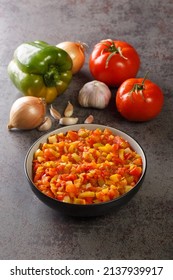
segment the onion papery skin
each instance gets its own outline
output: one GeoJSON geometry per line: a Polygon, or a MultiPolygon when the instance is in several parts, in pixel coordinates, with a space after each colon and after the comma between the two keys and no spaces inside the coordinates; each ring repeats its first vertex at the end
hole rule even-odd
{"type": "Polygon", "coordinates": [[[36,128],[42,124],[45,118],[46,110],[46,104],[45,99],[31,96],[25,96],[16,100],[13,104],[11,108],[10,113],[8,128],[10,130],[14,128],[24,130],[30,130],[36,128]]]}
{"type": "Polygon", "coordinates": [[[75,74],[80,71],[80,70],[84,64],[85,60],[85,52],[86,44],[81,42],[71,42],[68,41],[60,43],[59,44],[55,46],[64,50],[68,53],[71,58],[73,62],[72,73],[75,74]]]}

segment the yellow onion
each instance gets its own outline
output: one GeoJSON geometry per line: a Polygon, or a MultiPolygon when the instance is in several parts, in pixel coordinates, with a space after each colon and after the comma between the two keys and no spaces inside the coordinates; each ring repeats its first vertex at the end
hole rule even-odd
{"type": "Polygon", "coordinates": [[[46,103],[44,99],[42,98],[35,97],[31,96],[25,96],[16,100],[13,104],[11,108],[10,113],[8,128],[9,130],[13,128],[21,129],[24,130],[28,130],[33,129],[41,125],[43,122],[45,118],[46,108],[46,103]]]}
{"type": "Polygon", "coordinates": [[[74,74],[78,72],[82,67],[85,61],[85,50],[87,45],[85,43],[79,42],[71,42],[68,41],[60,43],[59,44],[55,46],[64,50],[68,53],[71,58],[73,62],[72,73],[74,74]]]}

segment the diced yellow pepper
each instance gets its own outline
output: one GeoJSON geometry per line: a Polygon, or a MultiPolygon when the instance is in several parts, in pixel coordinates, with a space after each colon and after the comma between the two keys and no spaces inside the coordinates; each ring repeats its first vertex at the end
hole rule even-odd
{"type": "Polygon", "coordinates": [[[53,167],[52,162],[53,161],[48,161],[44,163],[43,166],[46,167],[53,167]]]}
{"type": "Polygon", "coordinates": [[[64,162],[68,162],[69,158],[68,160],[68,156],[64,155],[61,156],[61,161],[64,162]]]}
{"type": "Polygon", "coordinates": [[[51,148],[49,149],[56,150],[56,146],[52,144],[46,143],[44,143],[43,146],[43,150],[46,149],[51,148]]]}
{"type": "Polygon", "coordinates": [[[108,195],[104,195],[102,198],[102,201],[105,202],[110,200],[110,197],[108,195]]]}
{"type": "Polygon", "coordinates": [[[79,136],[85,138],[89,135],[89,130],[82,128],[80,130],[79,128],[78,135],[79,136]]]}
{"type": "Polygon", "coordinates": [[[61,191],[57,191],[56,194],[59,195],[63,195],[65,193],[61,191]]]}
{"type": "Polygon", "coordinates": [[[69,162],[65,165],[64,170],[65,173],[69,173],[72,167],[72,163],[70,162],[69,162]]]}
{"type": "Polygon", "coordinates": [[[117,189],[117,186],[113,185],[110,185],[110,189],[113,190],[117,189]]]}
{"type": "Polygon", "coordinates": [[[37,158],[38,162],[40,162],[40,163],[46,160],[44,159],[46,158],[39,156],[37,158]]]}
{"type": "Polygon", "coordinates": [[[132,189],[133,187],[129,185],[128,185],[126,186],[125,187],[125,193],[126,193],[132,189]]]}
{"type": "Polygon", "coordinates": [[[85,199],[79,198],[74,198],[74,199],[73,203],[76,204],[86,204],[86,203],[85,199]]]}
{"type": "Polygon", "coordinates": [[[40,156],[43,156],[43,151],[39,149],[37,149],[34,155],[35,159],[36,158],[40,156]]]}
{"type": "Polygon", "coordinates": [[[109,186],[112,185],[113,181],[111,180],[106,179],[105,182],[105,184],[109,186]]]}
{"type": "Polygon", "coordinates": [[[119,152],[119,158],[122,160],[124,160],[124,149],[120,149],[119,152]]]}
{"type": "Polygon", "coordinates": [[[99,148],[97,147],[105,146],[101,143],[95,143],[93,144],[94,148],[99,148]]]}
{"type": "Polygon", "coordinates": [[[51,135],[50,137],[49,135],[48,142],[51,143],[56,143],[57,142],[57,138],[56,135],[51,135]]]}
{"type": "Polygon", "coordinates": [[[72,185],[74,183],[70,180],[68,181],[66,181],[66,187],[68,185],[72,185]]]}
{"type": "Polygon", "coordinates": [[[71,202],[71,198],[70,197],[66,195],[63,200],[63,202],[70,203],[71,202]]]}
{"type": "Polygon", "coordinates": [[[83,152],[83,159],[85,159],[87,161],[91,162],[93,159],[94,161],[94,159],[91,153],[89,152],[83,152]]]}
{"type": "Polygon", "coordinates": [[[79,141],[77,142],[73,142],[73,144],[70,144],[69,149],[68,147],[68,152],[73,153],[76,151],[77,147],[79,141]]]}
{"type": "Polygon", "coordinates": [[[79,198],[84,198],[91,197],[95,197],[95,192],[91,191],[86,191],[84,192],[83,192],[79,194],[79,198]]]}
{"type": "Polygon", "coordinates": [[[112,155],[110,154],[108,154],[106,158],[106,160],[111,161],[112,159],[112,155]]]}
{"type": "Polygon", "coordinates": [[[126,178],[123,178],[120,182],[120,186],[126,186],[127,185],[127,181],[126,178]]]}
{"type": "Polygon", "coordinates": [[[136,166],[134,164],[130,164],[130,170],[131,170],[136,166]]]}
{"type": "Polygon", "coordinates": [[[127,184],[131,184],[134,180],[134,177],[131,175],[130,175],[126,177],[127,183],[127,184]]]}
{"type": "Polygon", "coordinates": [[[51,148],[50,149],[50,153],[54,155],[54,156],[58,158],[60,155],[60,153],[51,148]]]}
{"type": "Polygon", "coordinates": [[[131,153],[132,153],[132,151],[128,146],[127,148],[125,148],[124,152],[126,153],[124,154],[131,153]]]}
{"type": "Polygon", "coordinates": [[[107,194],[109,189],[108,188],[104,188],[102,191],[102,193],[107,194]]]}
{"type": "Polygon", "coordinates": [[[98,178],[98,184],[101,188],[103,186],[105,182],[103,178],[98,178]]]}
{"type": "Polygon", "coordinates": [[[78,188],[81,186],[82,180],[83,179],[79,178],[74,180],[74,185],[78,188]]]}
{"type": "Polygon", "coordinates": [[[104,145],[106,146],[102,146],[98,147],[99,149],[100,150],[104,152],[108,153],[112,151],[112,146],[109,144],[104,145]]]}
{"type": "Polygon", "coordinates": [[[121,178],[121,175],[116,173],[117,174],[114,174],[110,176],[110,180],[114,182],[115,183],[119,182],[121,178]]]}
{"type": "Polygon", "coordinates": [[[99,158],[100,154],[100,153],[97,149],[96,154],[97,158],[99,158]]]}
{"type": "Polygon", "coordinates": [[[76,162],[80,162],[81,161],[81,157],[75,153],[74,154],[73,152],[72,157],[76,162]]]}

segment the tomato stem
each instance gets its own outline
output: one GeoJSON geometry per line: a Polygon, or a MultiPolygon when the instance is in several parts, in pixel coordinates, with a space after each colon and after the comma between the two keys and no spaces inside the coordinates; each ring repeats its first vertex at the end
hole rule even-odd
{"type": "Polygon", "coordinates": [[[147,72],[144,77],[141,84],[134,84],[133,88],[132,89],[132,93],[134,90],[137,94],[137,91],[142,91],[144,88],[144,84],[146,80],[148,73],[149,72],[147,72]]]}
{"type": "Polygon", "coordinates": [[[101,41],[102,44],[106,46],[106,48],[102,51],[105,52],[110,52],[110,53],[106,61],[105,69],[106,68],[108,68],[109,64],[109,63],[111,59],[114,55],[118,54],[123,58],[126,60],[127,60],[127,57],[124,56],[122,52],[122,49],[120,47],[116,47],[114,41],[113,41],[110,39],[106,40],[101,41]],[[109,45],[107,42],[107,41],[111,43],[109,45]]]}
{"type": "Polygon", "coordinates": [[[134,91],[137,95],[137,93],[141,94],[142,97],[145,101],[144,93],[143,95],[144,84],[146,80],[148,73],[149,72],[147,72],[144,77],[141,83],[142,84],[135,83],[137,84],[134,84],[131,90],[128,94],[129,94],[133,102],[133,98],[132,94],[134,91]]]}
{"type": "Polygon", "coordinates": [[[148,75],[149,71],[147,71],[143,79],[142,84],[144,87],[144,83],[148,75]]]}

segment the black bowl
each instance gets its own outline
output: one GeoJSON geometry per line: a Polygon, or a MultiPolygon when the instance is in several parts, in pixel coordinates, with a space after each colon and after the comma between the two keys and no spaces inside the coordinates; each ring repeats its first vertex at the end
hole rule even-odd
{"type": "Polygon", "coordinates": [[[71,216],[87,217],[103,215],[111,211],[117,210],[121,206],[128,202],[137,192],[141,186],[145,176],[147,167],[147,162],[145,154],[141,146],[130,136],[124,132],[111,127],[103,126],[105,125],[89,124],[81,124],[77,125],[63,127],[58,129],[50,132],[41,137],[31,146],[26,155],[24,163],[24,167],[25,173],[30,185],[32,190],[39,199],[44,203],[50,207],[58,211],[71,216]],[[82,126],[88,129],[93,130],[97,128],[103,129],[108,128],[115,134],[121,136],[128,141],[132,148],[141,156],[143,164],[143,171],[141,177],[137,183],[130,191],[119,197],[110,201],[96,204],[89,204],[84,205],[67,203],[59,201],[55,199],[49,197],[41,192],[34,184],[32,178],[32,162],[34,153],[38,148],[40,144],[46,142],[48,137],[53,134],[62,132],[64,133],[70,130],[79,130],[82,126]]]}

